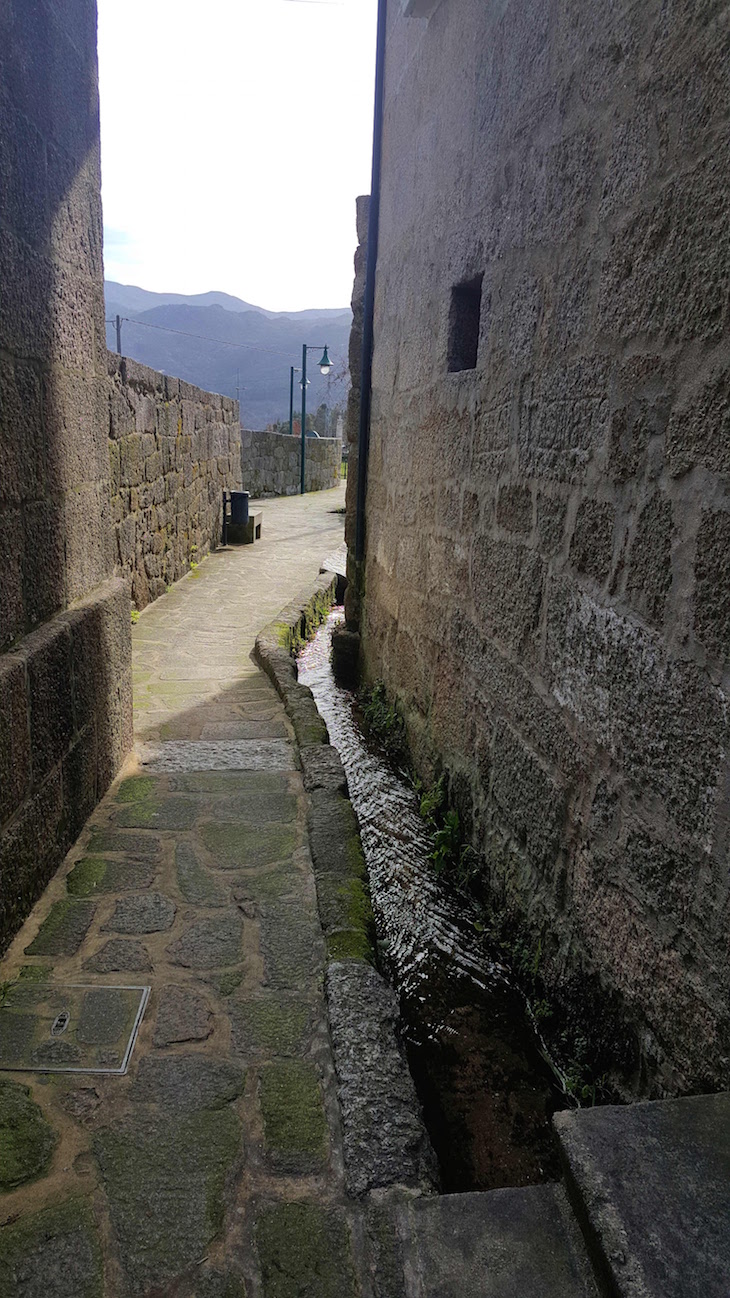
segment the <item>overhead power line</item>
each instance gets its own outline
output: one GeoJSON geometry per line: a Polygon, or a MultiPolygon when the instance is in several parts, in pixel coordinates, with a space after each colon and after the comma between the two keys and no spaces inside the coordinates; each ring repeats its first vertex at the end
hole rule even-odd
{"type": "MultiPolygon", "coordinates": [[[[219,339],[187,332],[131,318],[123,318],[123,323],[130,323],[136,326],[154,329],[219,345],[242,348],[279,356],[290,357],[290,352],[264,347],[258,345],[219,339]]],[[[106,320],[107,324],[114,325],[116,320],[106,320]]]]}

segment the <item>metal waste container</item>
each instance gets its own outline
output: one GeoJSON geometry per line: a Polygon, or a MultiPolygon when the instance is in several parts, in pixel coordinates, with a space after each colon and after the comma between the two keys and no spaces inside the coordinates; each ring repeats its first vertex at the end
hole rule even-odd
{"type": "Polygon", "coordinates": [[[247,526],[249,519],[249,493],[241,491],[230,491],[230,522],[235,525],[247,526]]]}

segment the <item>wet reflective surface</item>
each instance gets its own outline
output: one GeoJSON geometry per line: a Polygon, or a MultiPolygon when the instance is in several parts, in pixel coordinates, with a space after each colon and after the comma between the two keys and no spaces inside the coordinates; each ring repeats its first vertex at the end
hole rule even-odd
{"type": "Polygon", "coordinates": [[[530,1184],[560,1175],[549,1118],[562,1101],[519,993],[510,986],[506,970],[489,956],[475,926],[478,912],[435,873],[429,857],[431,843],[419,811],[418,798],[407,780],[397,773],[376,744],[365,738],[360,728],[355,696],[335,683],[330,663],[331,630],[343,620],[342,609],[335,609],[299,658],[299,679],[311,689],[347,773],[350,796],[358,818],[385,970],[400,996],[403,1029],[410,1064],[432,1141],[441,1166],[443,1190],[451,1192],[530,1184]]]}

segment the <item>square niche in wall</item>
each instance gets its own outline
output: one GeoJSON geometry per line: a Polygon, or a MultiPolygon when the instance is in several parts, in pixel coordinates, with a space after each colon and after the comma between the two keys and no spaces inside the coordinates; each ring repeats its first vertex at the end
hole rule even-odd
{"type": "Polygon", "coordinates": [[[457,372],[476,368],[479,342],[483,273],[473,278],[454,286],[451,291],[447,363],[449,372],[457,372]]]}

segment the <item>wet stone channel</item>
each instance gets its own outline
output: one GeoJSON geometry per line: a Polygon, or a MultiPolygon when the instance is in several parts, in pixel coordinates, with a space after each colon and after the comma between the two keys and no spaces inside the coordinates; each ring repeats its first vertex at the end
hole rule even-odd
{"type": "Polygon", "coordinates": [[[520,994],[510,983],[507,971],[487,954],[475,926],[478,913],[435,872],[429,857],[431,846],[414,789],[359,726],[356,696],[335,681],[330,663],[332,630],[344,619],[342,609],[335,609],[298,658],[299,680],[309,686],[346,771],[352,803],[357,814],[368,871],[382,967],[400,997],[402,1030],[410,1066],[441,1172],[442,1189],[447,1193],[526,1185],[559,1178],[558,1156],[550,1124],[552,1113],[565,1104],[520,994]]]}

